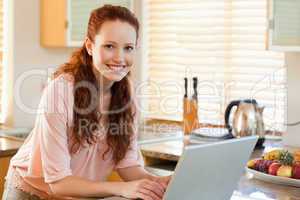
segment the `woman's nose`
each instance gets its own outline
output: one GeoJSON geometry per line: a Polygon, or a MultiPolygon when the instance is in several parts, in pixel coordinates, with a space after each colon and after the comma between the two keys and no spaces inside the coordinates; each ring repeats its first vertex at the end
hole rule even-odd
{"type": "Polygon", "coordinates": [[[123,50],[117,50],[114,55],[114,60],[117,62],[123,62],[124,60],[124,54],[123,50]]]}

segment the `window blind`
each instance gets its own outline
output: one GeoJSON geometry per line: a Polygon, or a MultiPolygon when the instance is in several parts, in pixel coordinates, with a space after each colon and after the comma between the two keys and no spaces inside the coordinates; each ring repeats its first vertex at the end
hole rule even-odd
{"type": "Polygon", "coordinates": [[[198,115],[201,123],[224,124],[224,111],[231,100],[253,98],[257,100],[260,105],[265,106],[264,115],[264,121],[268,130],[285,130],[284,123],[286,119],[286,68],[284,64],[284,53],[266,51],[267,13],[267,0],[261,0],[187,0],[183,1],[179,0],[146,0],[146,7],[147,64],[149,68],[146,93],[149,97],[148,102],[148,107],[145,117],[152,118],[182,120],[182,102],[184,91],[184,77],[189,77],[189,97],[192,92],[192,77],[198,77],[198,115]]]}

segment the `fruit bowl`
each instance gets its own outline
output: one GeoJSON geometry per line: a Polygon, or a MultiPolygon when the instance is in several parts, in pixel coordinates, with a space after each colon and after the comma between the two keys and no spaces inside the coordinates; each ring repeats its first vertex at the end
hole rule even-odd
{"type": "Polygon", "coordinates": [[[246,171],[254,176],[253,177],[261,180],[273,183],[288,185],[298,187],[300,187],[300,150],[292,152],[282,149],[275,149],[266,153],[260,158],[253,159],[248,161],[246,171]]]}
{"type": "Polygon", "coordinates": [[[300,187],[300,179],[296,179],[284,177],[276,176],[268,174],[246,167],[246,169],[247,173],[252,174],[254,179],[255,178],[264,181],[277,184],[292,186],[296,187],[300,187]]]}

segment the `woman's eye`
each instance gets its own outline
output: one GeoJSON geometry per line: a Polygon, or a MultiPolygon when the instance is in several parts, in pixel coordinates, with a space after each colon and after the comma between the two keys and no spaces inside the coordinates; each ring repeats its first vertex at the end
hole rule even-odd
{"type": "Polygon", "coordinates": [[[112,49],[113,47],[113,45],[109,44],[103,46],[108,49],[112,49]]]}
{"type": "Polygon", "coordinates": [[[125,46],[125,50],[130,52],[131,51],[135,49],[131,46],[127,46],[126,48],[125,46]]]}

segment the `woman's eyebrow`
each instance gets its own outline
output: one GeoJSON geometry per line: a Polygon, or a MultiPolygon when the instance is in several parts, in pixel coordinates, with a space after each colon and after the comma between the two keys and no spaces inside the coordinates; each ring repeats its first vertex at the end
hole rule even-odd
{"type": "MultiPolygon", "coordinates": [[[[105,43],[109,43],[118,44],[117,42],[113,41],[105,41],[105,43]]],[[[125,43],[125,45],[134,45],[134,43],[125,43]]]]}
{"type": "Polygon", "coordinates": [[[104,41],[104,43],[110,43],[117,44],[117,42],[113,41],[104,41]]]}
{"type": "MultiPolygon", "coordinates": [[[[118,45],[118,43],[114,41],[106,41],[103,43],[110,43],[116,45],[118,45]]],[[[124,46],[128,46],[128,45],[132,46],[136,45],[133,43],[125,43],[124,46]]]]}
{"type": "Polygon", "coordinates": [[[125,45],[134,45],[134,43],[125,43],[125,45]]]}

